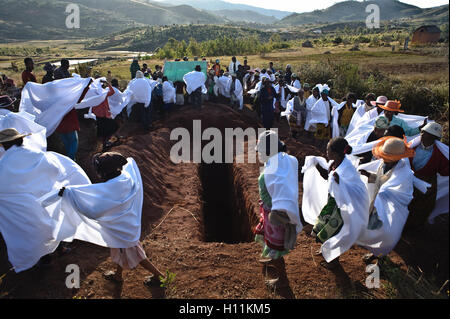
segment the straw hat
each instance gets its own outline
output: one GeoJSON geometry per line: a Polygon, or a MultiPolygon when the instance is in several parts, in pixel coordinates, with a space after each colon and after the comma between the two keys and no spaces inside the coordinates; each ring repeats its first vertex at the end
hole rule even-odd
{"type": "Polygon", "coordinates": [[[377,101],[371,101],[372,106],[383,105],[384,105],[388,102],[388,98],[385,96],[380,96],[375,100],[377,101]]]}
{"type": "Polygon", "coordinates": [[[401,104],[400,102],[396,100],[397,101],[386,101],[388,102],[384,105],[379,105],[379,107],[387,111],[396,112],[403,112],[401,113],[405,112],[399,108],[401,108],[401,104]]]}
{"type": "Polygon", "coordinates": [[[12,128],[10,128],[0,131],[0,143],[10,142],[30,135],[32,134],[20,134],[16,129],[12,128]]]}
{"type": "Polygon", "coordinates": [[[409,148],[405,141],[401,139],[394,137],[385,137],[380,139],[378,144],[374,147],[372,151],[375,157],[383,159],[384,162],[396,162],[404,158],[410,158],[415,156],[415,152],[413,149],[409,148]]]}
{"type": "Polygon", "coordinates": [[[430,134],[439,138],[443,137],[442,136],[442,127],[440,124],[433,122],[432,123],[428,123],[422,130],[422,132],[426,132],[430,134]]]}

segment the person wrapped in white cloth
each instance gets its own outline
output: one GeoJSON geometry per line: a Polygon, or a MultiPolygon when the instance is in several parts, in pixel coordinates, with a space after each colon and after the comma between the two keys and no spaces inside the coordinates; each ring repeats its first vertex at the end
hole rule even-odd
{"type": "Polygon", "coordinates": [[[93,159],[94,166],[103,183],[75,186],[62,187],[58,195],[62,197],[62,207],[82,217],[82,224],[94,222],[100,226],[98,233],[89,232],[83,238],[83,234],[75,234],[79,239],[97,243],[102,246],[111,247],[111,260],[117,264],[116,272],[111,271],[104,274],[106,278],[116,282],[122,282],[122,269],[135,269],[139,264],[154,275],[145,279],[145,284],[160,284],[160,279],[165,276],[148,260],[145,252],[140,242],[141,228],[141,220],[143,201],[143,186],[141,176],[135,161],[131,158],[126,159],[120,153],[109,152],[95,155],[93,159]],[[97,238],[92,237],[96,234],[97,238]]]}
{"type": "Polygon", "coordinates": [[[264,170],[258,179],[260,198],[260,222],[256,227],[254,231],[255,235],[255,241],[261,244],[263,248],[260,261],[263,265],[263,272],[269,264],[276,268],[278,275],[278,279],[267,280],[266,283],[272,286],[280,287],[284,287],[288,285],[288,281],[283,256],[289,253],[295,247],[297,235],[301,231],[303,227],[300,221],[298,199],[298,162],[296,158],[287,154],[285,145],[279,140],[278,135],[275,131],[265,131],[259,136],[256,148],[260,161],[264,163],[264,170]]]}
{"type": "Polygon", "coordinates": [[[200,64],[195,67],[195,70],[184,75],[183,79],[186,85],[186,90],[190,97],[192,104],[197,107],[202,107],[202,94],[207,94],[207,90],[205,85],[206,81],[206,75],[202,72],[200,64]]]}
{"type": "Polygon", "coordinates": [[[415,152],[407,146],[404,140],[394,137],[383,137],[373,149],[373,155],[381,160],[362,165],[358,168],[363,176],[368,177],[370,199],[371,203],[369,207],[369,222],[367,228],[359,239],[357,244],[368,249],[371,253],[363,257],[366,262],[370,262],[374,259],[379,257],[388,255],[395,247],[400,239],[401,235],[409,214],[408,206],[413,198],[414,175],[409,164],[408,158],[414,157],[415,152]]]}
{"type": "Polygon", "coordinates": [[[318,242],[322,243],[321,250],[316,254],[322,254],[325,260],[321,265],[328,269],[332,269],[339,265],[339,257],[353,246],[364,231],[368,223],[369,195],[366,187],[355,167],[347,157],[353,150],[344,138],[340,137],[331,140],[327,146],[327,155],[330,161],[328,164],[324,158],[310,156],[306,158],[302,173],[304,173],[302,210],[305,221],[314,226],[312,234],[318,242]]]}
{"type": "Polygon", "coordinates": [[[10,128],[0,131],[0,143],[6,151],[0,160],[0,222],[0,231],[6,243],[9,260],[17,273],[30,269],[38,263],[41,258],[54,252],[61,242],[73,236],[74,231],[72,225],[73,216],[62,214],[49,214],[40,204],[39,199],[48,193],[70,184],[89,184],[90,180],[82,169],[73,161],[69,158],[53,152],[46,152],[36,147],[24,144],[24,139],[30,134],[26,132],[20,133],[15,129],[10,128]]]}

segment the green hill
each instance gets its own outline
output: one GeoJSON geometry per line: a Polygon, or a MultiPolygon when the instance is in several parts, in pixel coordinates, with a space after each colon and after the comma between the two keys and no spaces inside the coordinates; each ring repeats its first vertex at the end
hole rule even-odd
{"type": "Polygon", "coordinates": [[[157,26],[141,28],[135,28],[120,32],[98,39],[92,41],[86,45],[86,49],[105,50],[105,49],[112,50],[149,51],[154,51],[157,47],[161,48],[172,38],[178,41],[183,40],[187,42],[192,38],[199,42],[220,38],[224,36],[234,38],[256,37],[267,42],[273,33],[262,31],[257,29],[229,26],[201,25],[177,25],[167,27],[157,27],[157,26]]]}
{"type": "Polygon", "coordinates": [[[353,1],[346,1],[337,3],[327,9],[321,10],[316,10],[312,12],[304,13],[299,14],[295,13],[279,21],[278,24],[285,26],[291,26],[309,24],[317,24],[343,22],[358,21],[365,21],[369,13],[366,12],[366,7],[370,4],[377,4],[380,8],[380,14],[381,20],[393,20],[421,15],[427,12],[431,15],[433,15],[433,11],[429,9],[424,9],[395,0],[372,0],[363,2],[353,1]]]}
{"type": "Polygon", "coordinates": [[[17,40],[42,40],[98,37],[134,27],[149,25],[164,25],[197,23],[202,24],[218,24],[226,22],[225,19],[204,11],[198,10],[186,5],[170,7],[134,0],[49,0],[0,0],[0,41],[17,40]],[[69,3],[77,3],[80,7],[80,29],[67,29],[65,25],[67,14],[65,10],[69,3]]]}

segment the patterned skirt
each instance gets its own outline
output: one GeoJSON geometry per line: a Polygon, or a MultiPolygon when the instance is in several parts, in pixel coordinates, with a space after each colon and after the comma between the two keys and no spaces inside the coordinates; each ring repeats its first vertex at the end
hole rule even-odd
{"type": "Polygon", "coordinates": [[[315,134],[315,138],[319,140],[330,140],[331,138],[331,133],[330,126],[326,127],[325,124],[321,123],[319,123],[318,122],[317,127],[315,134]]]}
{"type": "Polygon", "coordinates": [[[341,229],[343,225],[343,221],[341,216],[340,211],[334,198],[329,195],[327,204],[325,206],[322,210],[319,216],[316,224],[313,229],[314,234],[316,234],[316,238],[322,243],[326,242],[329,239],[338,233],[341,229]]]}

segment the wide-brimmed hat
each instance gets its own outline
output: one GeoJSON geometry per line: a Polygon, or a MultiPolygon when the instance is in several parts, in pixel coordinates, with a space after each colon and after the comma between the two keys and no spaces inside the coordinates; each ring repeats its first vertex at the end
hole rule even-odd
{"type": "Polygon", "coordinates": [[[379,105],[379,107],[387,111],[396,112],[403,112],[401,113],[405,112],[399,108],[401,108],[401,104],[400,102],[396,100],[397,101],[386,101],[388,102],[384,105],[379,105]]]}
{"type": "Polygon", "coordinates": [[[17,99],[15,98],[11,98],[10,96],[6,95],[2,96],[0,96],[0,108],[6,108],[12,105],[17,99]]]}
{"type": "Polygon", "coordinates": [[[415,156],[415,152],[413,149],[409,148],[405,140],[400,139],[395,137],[387,136],[389,137],[384,137],[380,139],[378,144],[374,147],[372,151],[373,155],[377,158],[383,159],[384,162],[396,162],[404,158],[410,158],[415,156]]]}
{"type": "Polygon", "coordinates": [[[384,105],[388,102],[388,98],[385,96],[380,96],[375,100],[377,101],[371,101],[372,106],[383,105],[384,105]]]}
{"type": "Polygon", "coordinates": [[[20,134],[16,129],[12,128],[10,128],[0,131],[0,143],[10,142],[27,136],[31,135],[31,133],[27,134],[20,134]]]}
{"type": "Polygon", "coordinates": [[[433,123],[428,123],[423,129],[422,127],[422,132],[426,132],[430,134],[439,138],[443,137],[442,136],[442,126],[439,124],[435,122],[431,122],[433,123]]]}

